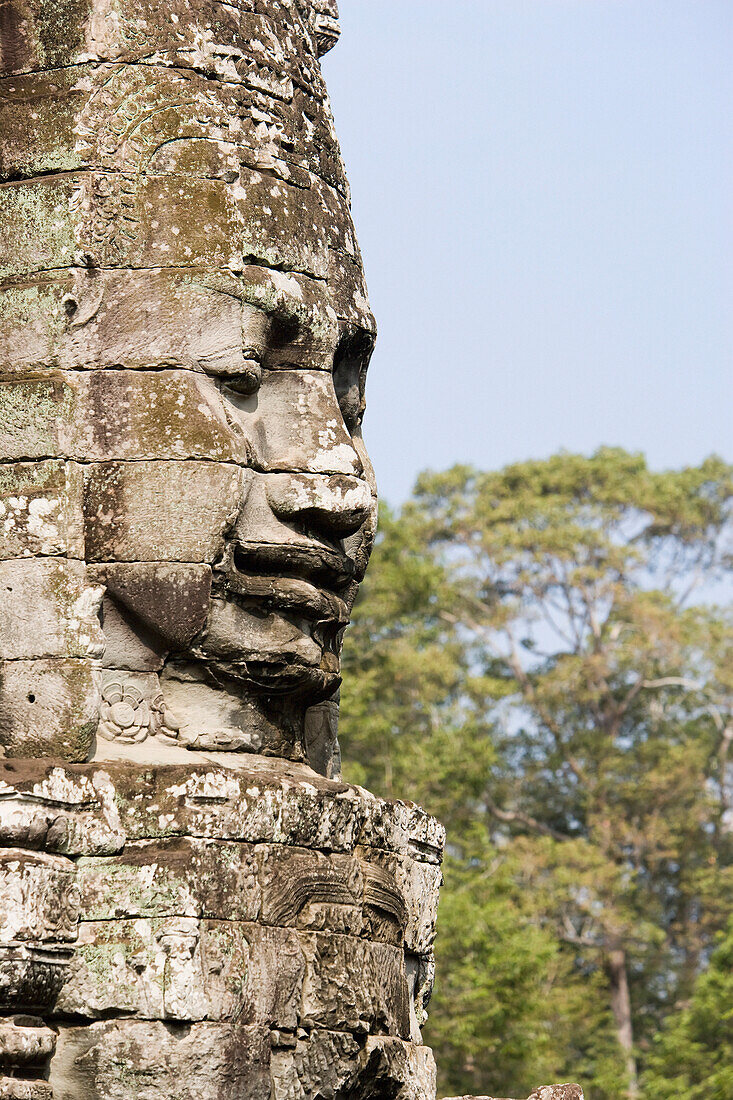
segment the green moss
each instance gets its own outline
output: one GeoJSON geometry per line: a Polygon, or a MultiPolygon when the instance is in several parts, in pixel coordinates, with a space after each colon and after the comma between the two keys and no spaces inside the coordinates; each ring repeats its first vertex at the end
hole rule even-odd
{"type": "Polygon", "coordinates": [[[55,176],[47,180],[7,185],[0,188],[0,224],[3,228],[2,237],[9,246],[0,268],[0,274],[8,274],[41,268],[61,267],[72,261],[76,246],[73,217],[69,213],[69,183],[64,177],[62,186],[55,176]]]}
{"type": "Polygon", "coordinates": [[[35,19],[37,37],[42,53],[42,59],[49,68],[66,64],[83,45],[85,37],[85,25],[91,11],[91,0],[45,0],[36,7],[35,19]]]}

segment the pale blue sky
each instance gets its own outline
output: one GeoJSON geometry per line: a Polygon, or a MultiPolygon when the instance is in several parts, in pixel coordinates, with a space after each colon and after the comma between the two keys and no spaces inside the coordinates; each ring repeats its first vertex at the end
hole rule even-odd
{"type": "Polygon", "coordinates": [[[733,458],[733,327],[731,320],[733,233],[733,6],[729,0],[340,0],[343,39],[323,63],[352,188],[355,218],[380,334],[370,376],[365,434],[383,496],[395,504],[407,496],[418,470],[466,461],[488,468],[562,448],[588,452],[604,442],[644,450],[657,467],[697,462],[713,450],[733,458]]]}

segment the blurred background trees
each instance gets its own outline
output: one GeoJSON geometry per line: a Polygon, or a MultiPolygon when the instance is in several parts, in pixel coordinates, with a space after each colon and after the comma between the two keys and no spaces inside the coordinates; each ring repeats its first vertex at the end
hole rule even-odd
{"type": "Polygon", "coordinates": [[[526,1094],[542,1080],[580,1079],[590,1100],[729,1098],[731,1082],[704,1029],[717,1010],[731,1050],[731,1008],[722,1003],[731,938],[714,948],[731,908],[733,889],[733,819],[730,742],[733,738],[733,625],[725,581],[730,576],[733,469],[716,458],[680,471],[650,472],[643,457],[607,447],[589,458],[565,453],[487,473],[463,467],[422,475],[411,498],[397,514],[383,507],[379,538],[345,647],[341,731],[346,777],[388,797],[414,798],[446,823],[449,839],[437,943],[438,975],[426,1038],[435,1048],[444,1093],[526,1094]],[[697,1052],[689,1072],[673,1069],[684,1045],[697,1052]],[[672,1076],[677,1090],[663,1091],[672,1076]]]}

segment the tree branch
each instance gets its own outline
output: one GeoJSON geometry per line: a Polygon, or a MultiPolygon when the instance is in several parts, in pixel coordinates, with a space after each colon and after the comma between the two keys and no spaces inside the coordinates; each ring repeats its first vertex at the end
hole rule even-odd
{"type": "Polygon", "coordinates": [[[490,813],[500,821],[509,824],[519,824],[533,832],[561,841],[568,841],[570,837],[546,825],[535,818],[520,811],[509,811],[500,809],[487,798],[486,802],[490,813]]]}

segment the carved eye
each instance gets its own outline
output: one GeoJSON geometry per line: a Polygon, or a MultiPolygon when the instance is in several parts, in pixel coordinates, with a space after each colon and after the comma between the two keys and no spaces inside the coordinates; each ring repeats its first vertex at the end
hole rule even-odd
{"type": "Polygon", "coordinates": [[[343,333],[334,355],[333,378],[335,391],[343,419],[348,431],[353,434],[360,426],[365,408],[364,388],[366,372],[373,347],[373,337],[368,333],[363,331],[343,333]]]}

